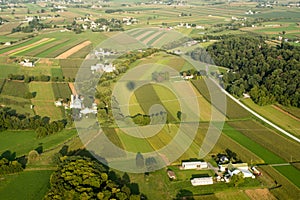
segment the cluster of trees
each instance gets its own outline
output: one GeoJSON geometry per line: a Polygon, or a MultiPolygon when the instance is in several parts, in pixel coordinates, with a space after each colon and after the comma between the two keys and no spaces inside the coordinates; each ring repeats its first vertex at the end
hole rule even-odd
{"type": "Polygon", "coordinates": [[[2,158],[1,160],[0,158],[0,175],[15,173],[23,171],[22,165],[17,161],[16,160],[10,161],[6,158],[2,158]]]}
{"type": "Polygon", "coordinates": [[[117,19],[112,18],[112,19],[99,18],[100,19],[96,19],[95,22],[96,23],[98,24],[97,28],[93,28],[92,31],[96,32],[109,31],[121,31],[125,30],[123,28],[122,21],[117,19]],[[106,28],[107,29],[103,29],[104,25],[106,28]]]}
{"type": "Polygon", "coordinates": [[[29,22],[28,26],[20,26],[13,28],[11,32],[13,33],[16,32],[22,32],[20,31],[27,33],[29,33],[35,31],[39,31],[46,28],[51,28],[51,25],[49,24],[45,24],[40,22],[40,20],[36,17],[31,21],[29,22]]]}
{"type": "Polygon", "coordinates": [[[101,199],[106,200],[110,199],[123,200],[136,200],[141,199],[141,195],[138,189],[138,185],[134,183],[130,183],[130,177],[125,173],[122,178],[118,176],[115,172],[111,171],[107,168],[97,162],[87,158],[81,157],[61,157],[62,162],[60,164],[58,168],[52,175],[50,180],[51,188],[45,197],[46,200],[49,199],[101,199]]]}
{"type": "Polygon", "coordinates": [[[244,93],[249,93],[254,102],[260,105],[265,105],[277,102],[283,105],[290,106],[300,107],[300,75],[299,71],[300,67],[300,47],[293,46],[285,42],[283,42],[275,47],[274,46],[270,46],[264,42],[263,38],[256,38],[248,36],[236,36],[225,39],[210,46],[207,49],[213,59],[208,59],[208,56],[200,56],[194,59],[211,63],[214,61],[216,65],[223,66],[228,68],[228,72],[223,75],[224,88],[233,95],[240,96],[244,93]]]}
{"type": "Polygon", "coordinates": [[[67,124],[66,120],[52,121],[50,123],[50,118],[48,117],[41,117],[37,115],[30,117],[29,115],[25,115],[16,113],[16,111],[10,108],[0,108],[0,131],[9,130],[35,130],[38,138],[58,132],[65,128],[67,124]]]}

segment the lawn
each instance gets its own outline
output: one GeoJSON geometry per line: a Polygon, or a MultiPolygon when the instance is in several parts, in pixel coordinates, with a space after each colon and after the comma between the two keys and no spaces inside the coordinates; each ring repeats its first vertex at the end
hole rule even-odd
{"type": "Polygon", "coordinates": [[[49,170],[45,170],[43,171],[25,171],[18,174],[8,175],[1,177],[1,179],[5,179],[0,181],[0,193],[1,199],[10,200],[20,199],[25,200],[38,200],[43,199],[50,187],[50,177],[53,171],[49,170]]]}
{"type": "Polygon", "coordinates": [[[51,120],[57,120],[62,119],[62,114],[61,109],[55,106],[54,104],[55,98],[52,87],[52,84],[48,82],[31,82],[29,85],[30,92],[36,92],[36,97],[32,99],[32,102],[34,106],[34,109],[37,115],[43,116],[47,116],[51,118],[51,120]]]}
{"type": "Polygon", "coordinates": [[[285,130],[297,136],[300,136],[300,120],[298,120],[294,118],[283,112],[282,112],[272,105],[262,106],[260,106],[256,104],[250,99],[244,99],[242,102],[246,104],[249,107],[258,113],[262,115],[269,120],[283,128],[285,130]]]}
{"type": "Polygon", "coordinates": [[[12,153],[16,153],[17,157],[19,157],[23,155],[27,155],[31,150],[35,149],[40,146],[42,146],[44,151],[52,148],[62,143],[68,139],[76,135],[76,130],[64,130],[60,132],[37,140],[35,131],[8,131],[0,132],[0,154],[1,154],[6,151],[10,151],[12,153]]]}
{"type": "Polygon", "coordinates": [[[283,159],[267,149],[256,142],[252,140],[248,137],[242,134],[242,133],[230,126],[226,123],[224,126],[223,131],[223,133],[231,138],[237,142],[241,145],[248,149],[264,160],[265,162],[269,164],[276,163],[283,163],[285,162],[283,159]]]}

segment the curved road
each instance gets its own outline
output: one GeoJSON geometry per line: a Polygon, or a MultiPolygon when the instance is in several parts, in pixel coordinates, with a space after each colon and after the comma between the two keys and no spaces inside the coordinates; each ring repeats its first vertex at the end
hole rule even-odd
{"type": "Polygon", "coordinates": [[[289,133],[275,124],[265,118],[248,107],[242,103],[230,94],[224,89],[212,78],[210,78],[221,90],[223,92],[234,101],[237,103],[252,114],[258,118],[271,126],[282,133],[283,134],[287,136],[295,141],[300,143],[300,139],[289,133]]]}

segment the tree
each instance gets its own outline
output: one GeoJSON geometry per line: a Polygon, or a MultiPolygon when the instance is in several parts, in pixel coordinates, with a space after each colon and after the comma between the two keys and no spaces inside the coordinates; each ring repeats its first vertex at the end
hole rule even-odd
{"type": "Polygon", "coordinates": [[[35,162],[39,157],[39,153],[35,150],[33,150],[29,152],[28,157],[28,162],[31,163],[35,162]]]}
{"type": "Polygon", "coordinates": [[[235,174],[233,175],[230,180],[230,183],[236,187],[244,182],[243,173],[241,172],[237,174],[235,174]]]}
{"type": "Polygon", "coordinates": [[[42,127],[38,127],[36,130],[37,138],[41,138],[47,136],[48,134],[48,130],[44,127],[40,126],[42,127]]]}

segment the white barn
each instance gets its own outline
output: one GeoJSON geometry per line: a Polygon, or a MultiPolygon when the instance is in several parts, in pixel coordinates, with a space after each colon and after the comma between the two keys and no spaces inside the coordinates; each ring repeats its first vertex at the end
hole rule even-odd
{"type": "Polygon", "coordinates": [[[191,184],[194,186],[205,185],[209,185],[213,184],[213,178],[211,177],[203,177],[199,178],[195,178],[191,180],[191,184]]]}
{"type": "Polygon", "coordinates": [[[197,161],[190,161],[186,162],[182,162],[182,164],[181,168],[184,169],[204,169],[208,167],[207,164],[207,162],[197,161]]]}

